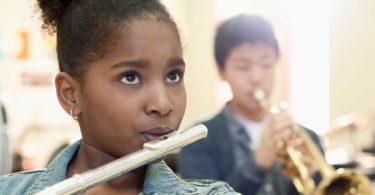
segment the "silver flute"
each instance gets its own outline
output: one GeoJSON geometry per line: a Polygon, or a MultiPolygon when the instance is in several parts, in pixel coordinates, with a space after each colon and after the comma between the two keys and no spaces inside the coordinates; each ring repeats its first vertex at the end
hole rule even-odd
{"type": "Polygon", "coordinates": [[[144,144],[143,149],[120,158],[96,168],[85,172],[81,174],[77,174],[70,178],[51,186],[47,187],[43,190],[37,193],[37,195],[70,194],[79,193],[83,193],[88,189],[97,185],[108,181],[118,177],[132,170],[151,162],[187,145],[203,138],[207,137],[208,131],[205,125],[200,124],[186,130],[180,131],[175,131],[169,134],[162,136],[158,139],[144,144]]]}

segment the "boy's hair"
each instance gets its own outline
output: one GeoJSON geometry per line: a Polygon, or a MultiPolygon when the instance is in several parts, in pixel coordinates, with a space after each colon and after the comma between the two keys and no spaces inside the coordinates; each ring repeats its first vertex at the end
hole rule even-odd
{"type": "Polygon", "coordinates": [[[270,23],[262,17],[254,15],[242,14],[231,18],[225,21],[220,25],[218,27],[216,31],[215,42],[214,48],[216,62],[219,69],[225,69],[225,61],[229,54],[232,49],[237,46],[243,43],[260,43],[268,45],[272,47],[275,51],[277,56],[279,55],[279,46],[277,41],[272,27],[270,23]]]}
{"type": "Polygon", "coordinates": [[[180,39],[176,24],[164,6],[157,0],[37,0],[43,22],[42,28],[46,30],[50,33],[56,33],[57,39],[57,48],[58,62],[60,71],[68,74],[84,83],[84,74],[87,64],[94,62],[104,56],[112,46],[124,34],[123,27],[128,28],[131,22],[139,20],[155,20],[169,24],[176,33],[178,38],[180,39]]]}

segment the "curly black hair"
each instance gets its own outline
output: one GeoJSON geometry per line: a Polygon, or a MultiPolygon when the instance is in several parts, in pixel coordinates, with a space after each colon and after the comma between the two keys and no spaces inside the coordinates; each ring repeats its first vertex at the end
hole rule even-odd
{"type": "Polygon", "coordinates": [[[84,83],[84,72],[88,64],[94,62],[104,56],[105,54],[121,35],[121,30],[119,26],[123,27],[136,20],[155,20],[168,23],[177,34],[178,38],[180,37],[176,24],[164,6],[157,0],[63,0],[37,0],[37,4],[41,11],[41,16],[44,22],[42,28],[51,34],[56,33],[57,39],[57,44],[56,48],[58,57],[59,68],[61,72],[65,72],[84,83]]]}
{"type": "Polygon", "coordinates": [[[240,14],[225,21],[219,25],[216,31],[215,41],[214,46],[215,50],[214,52],[217,65],[219,69],[225,69],[225,61],[228,55],[233,48],[243,43],[260,43],[268,45],[272,47],[275,51],[278,57],[280,51],[279,50],[279,46],[272,27],[270,23],[266,20],[260,16],[244,14],[240,14]]]}

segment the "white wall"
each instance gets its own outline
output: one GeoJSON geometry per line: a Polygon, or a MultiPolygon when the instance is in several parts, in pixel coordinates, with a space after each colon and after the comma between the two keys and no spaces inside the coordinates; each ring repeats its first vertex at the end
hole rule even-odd
{"type": "Polygon", "coordinates": [[[186,127],[191,125],[199,120],[209,117],[221,108],[222,104],[219,101],[217,87],[219,80],[213,55],[213,40],[216,23],[214,12],[214,0],[207,0],[203,1],[199,0],[164,0],[164,2],[179,24],[182,33],[185,51],[186,71],[185,81],[187,92],[187,110],[181,127],[186,127]]]}
{"type": "Polygon", "coordinates": [[[375,1],[371,0],[335,0],[331,2],[331,18],[330,22],[331,30],[331,53],[330,96],[330,109],[331,107],[330,120],[340,116],[355,112],[360,112],[370,110],[375,110],[375,19],[375,1]]]}

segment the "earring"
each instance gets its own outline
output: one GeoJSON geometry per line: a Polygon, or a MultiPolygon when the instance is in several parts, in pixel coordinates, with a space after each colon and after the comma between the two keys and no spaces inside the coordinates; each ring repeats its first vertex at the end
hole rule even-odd
{"type": "Polygon", "coordinates": [[[74,120],[78,120],[80,118],[77,116],[73,115],[73,109],[74,111],[73,107],[70,111],[70,114],[71,116],[74,120]]]}

